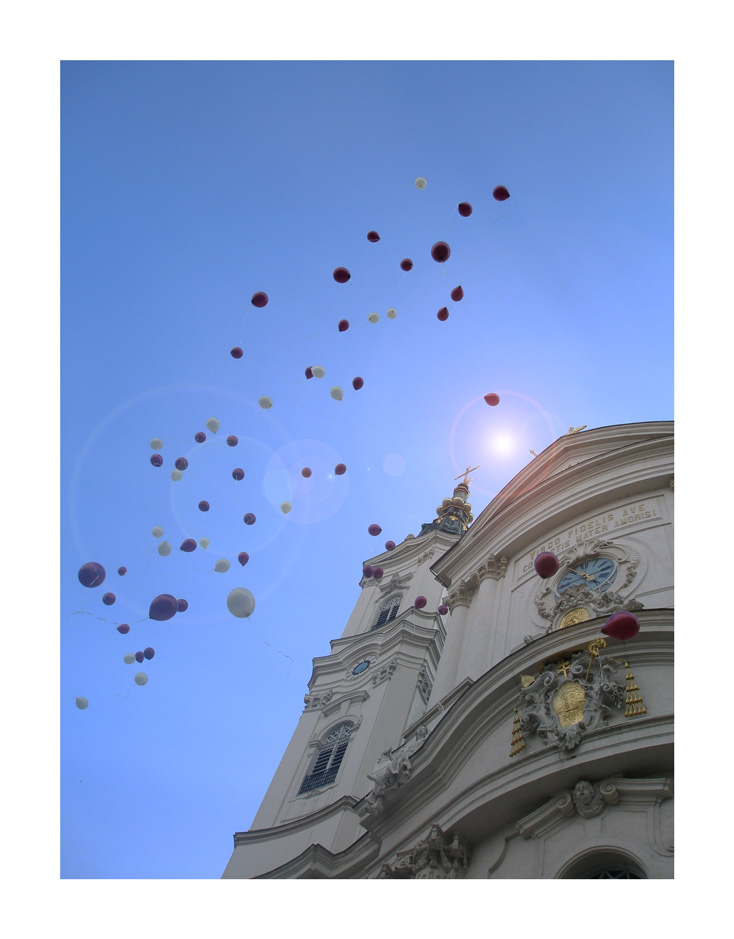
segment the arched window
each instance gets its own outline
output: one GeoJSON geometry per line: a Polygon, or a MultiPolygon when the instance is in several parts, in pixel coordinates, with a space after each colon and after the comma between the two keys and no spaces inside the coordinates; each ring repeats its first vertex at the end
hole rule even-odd
{"type": "Polygon", "coordinates": [[[353,724],[345,722],[332,731],[320,746],[319,750],[310,772],[306,775],[300,788],[298,794],[305,793],[330,783],[335,780],[353,729],[353,724]]]}
{"type": "Polygon", "coordinates": [[[592,852],[579,859],[560,875],[562,879],[647,879],[647,875],[638,864],[625,854],[614,850],[602,850],[592,852]]]}
{"type": "Polygon", "coordinates": [[[377,620],[371,628],[373,630],[379,628],[396,617],[401,601],[401,596],[395,596],[385,603],[380,610],[377,620]]]}

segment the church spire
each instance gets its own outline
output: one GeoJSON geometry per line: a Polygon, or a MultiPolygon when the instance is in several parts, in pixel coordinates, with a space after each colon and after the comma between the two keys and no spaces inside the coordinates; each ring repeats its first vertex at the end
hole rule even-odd
{"type": "Polygon", "coordinates": [[[430,523],[423,524],[419,533],[418,537],[432,530],[440,530],[455,534],[463,535],[473,520],[472,507],[468,500],[470,479],[467,474],[480,467],[477,466],[471,469],[467,468],[465,472],[455,478],[462,481],[455,487],[452,498],[445,498],[441,505],[437,507],[437,517],[430,523]]]}

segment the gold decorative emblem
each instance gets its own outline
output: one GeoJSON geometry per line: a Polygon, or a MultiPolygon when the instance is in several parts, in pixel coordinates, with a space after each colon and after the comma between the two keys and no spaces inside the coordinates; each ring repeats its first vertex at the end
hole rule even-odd
{"type": "Polygon", "coordinates": [[[577,607],[566,614],[562,619],[559,625],[560,629],[578,624],[586,621],[590,619],[590,614],[589,610],[583,607],[577,607]]]}
{"type": "Polygon", "coordinates": [[[581,722],[583,718],[583,707],[587,696],[582,685],[579,681],[565,681],[552,698],[551,706],[559,720],[561,727],[566,727],[581,722]]]}
{"type": "Polygon", "coordinates": [[[521,682],[521,687],[525,688],[529,687],[536,680],[536,676],[530,675],[524,675],[524,674],[520,676],[521,682]]]}

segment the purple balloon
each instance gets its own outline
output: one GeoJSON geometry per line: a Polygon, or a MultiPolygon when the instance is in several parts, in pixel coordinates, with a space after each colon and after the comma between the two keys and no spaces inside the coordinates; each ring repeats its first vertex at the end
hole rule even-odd
{"type": "Polygon", "coordinates": [[[121,624],[116,627],[118,632],[119,632],[124,635],[128,633],[130,628],[128,624],[121,624]]]}
{"type": "Polygon", "coordinates": [[[153,454],[150,458],[151,464],[155,467],[159,467],[163,465],[163,457],[159,454],[153,454]]]}
{"type": "Polygon", "coordinates": [[[498,201],[504,201],[510,198],[510,194],[508,190],[505,186],[496,186],[493,191],[493,197],[498,201]]]}
{"type": "Polygon", "coordinates": [[[344,283],[348,282],[351,276],[350,272],[346,268],[342,267],[337,267],[333,272],[333,276],[334,280],[338,283],[344,283]]]}
{"type": "Polygon", "coordinates": [[[394,550],[396,546],[394,542],[390,540],[385,543],[385,546],[386,550],[390,551],[394,550]]]}
{"type": "Polygon", "coordinates": [[[180,546],[180,550],[188,553],[192,552],[196,549],[197,545],[196,541],[193,539],[185,539],[180,546]]]}
{"type": "Polygon", "coordinates": [[[373,243],[379,242],[380,238],[379,234],[375,231],[369,231],[367,235],[367,240],[373,243]]]}
{"type": "Polygon", "coordinates": [[[122,566],[118,568],[118,575],[123,576],[127,573],[127,569],[123,566],[122,566]]]}
{"type": "Polygon", "coordinates": [[[356,390],[360,390],[363,387],[364,383],[363,379],[360,377],[355,377],[352,381],[353,388],[356,390]]]}
{"type": "Polygon", "coordinates": [[[256,520],[256,516],[252,513],[246,513],[243,518],[245,524],[250,525],[254,524],[256,520]]]}
{"type": "Polygon", "coordinates": [[[448,607],[444,604],[440,604],[438,607],[438,613],[442,615],[446,615],[448,612],[448,607]]]}
{"type": "Polygon", "coordinates": [[[383,569],[379,567],[375,567],[373,572],[373,576],[375,580],[377,580],[381,579],[384,573],[383,569]]]}
{"type": "Polygon", "coordinates": [[[249,554],[243,551],[238,554],[238,560],[241,565],[245,566],[249,560],[249,554]]]}
{"type": "Polygon", "coordinates": [[[448,259],[451,253],[449,245],[444,242],[436,242],[431,249],[431,255],[434,260],[440,263],[442,263],[448,259]]]}
{"type": "Polygon", "coordinates": [[[188,467],[188,463],[187,459],[183,457],[178,457],[175,462],[175,467],[182,471],[188,467]]]}
{"type": "Polygon", "coordinates": [[[620,611],[609,617],[601,631],[602,633],[620,641],[625,641],[634,638],[638,633],[640,629],[640,625],[639,621],[635,615],[628,611],[620,611]]]}
{"type": "Polygon", "coordinates": [[[244,479],[245,475],[244,470],[240,468],[236,468],[232,471],[232,475],[234,479],[239,481],[244,479]]]}
{"type": "Polygon", "coordinates": [[[104,567],[100,564],[96,562],[89,562],[82,565],[78,572],[78,578],[81,584],[86,587],[94,587],[98,586],[105,580],[106,574],[104,567]]]}
{"type": "Polygon", "coordinates": [[[209,511],[210,507],[209,503],[207,501],[203,500],[198,503],[198,507],[200,511],[205,512],[209,511]]]}
{"type": "Polygon", "coordinates": [[[341,319],[338,324],[338,331],[342,332],[346,331],[349,327],[349,322],[345,319],[341,319]]]}
{"type": "Polygon", "coordinates": [[[334,471],[336,475],[343,475],[346,471],[346,465],[342,463],[336,464],[336,466],[334,471]]]}
{"type": "Polygon", "coordinates": [[[413,263],[411,259],[405,258],[400,262],[400,266],[403,271],[410,271],[413,267],[413,263]]]}
{"type": "Polygon", "coordinates": [[[177,608],[177,612],[185,612],[188,608],[188,602],[184,599],[178,599],[176,602],[177,608]]]}
{"type": "Polygon", "coordinates": [[[458,210],[459,214],[463,217],[469,217],[472,213],[472,205],[466,202],[463,202],[458,205],[458,210]]]}
{"type": "Polygon", "coordinates": [[[443,306],[437,313],[437,318],[441,321],[447,320],[449,316],[449,312],[447,308],[443,306]]]}
{"type": "Polygon", "coordinates": [[[458,287],[453,288],[450,295],[452,300],[456,302],[460,301],[464,295],[463,288],[460,286],[456,286],[458,287]]]}
{"type": "Polygon", "coordinates": [[[115,594],[111,593],[105,593],[102,598],[102,602],[106,605],[110,606],[114,604],[116,600],[115,594]]]}
{"type": "Polygon", "coordinates": [[[206,439],[206,434],[203,432],[197,432],[194,438],[196,442],[203,443],[206,439]]]}
{"type": "Polygon", "coordinates": [[[163,594],[158,596],[150,603],[149,614],[150,618],[157,621],[166,621],[173,617],[178,610],[178,602],[176,598],[169,594],[163,594]]]}
{"type": "Polygon", "coordinates": [[[143,656],[149,660],[153,658],[155,654],[153,647],[147,647],[143,652],[143,656]]]}
{"type": "Polygon", "coordinates": [[[373,568],[369,565],[365,565],[363,568],[363,576],[367,578],[372,578],[374,572],[373,568]]]}
{"type": "Polygon", "coordinates": [[[424,608],[427,603],[427,599],[423,596],[419,596],[415,599],[414,604],[415,608],[420,609],[424,608]]]}
{"type": "Polygon", "coordinates": [[[541,578],[546,579],[554,575],[559,570],[559,561],[555,554],[551,552],[542,552],[535,557],[534,564],[534,568],[536,572],[541,578]]]}
{"type": "Polygon", "coordinates": [[[268,301],[268,297],[266,293],[262,292],[257,292],[251,297],[251,302],[253,306],[261,308],[267,305],[268,301]]]}
{"type": "Polygon", "coordinates": [[[313,378],[313,374],[312,369],[311,367],[307,367],[305,370],[305,375],[307,379],[309,379],[313,378]]]}
{"type": "Polygon", "coordinates": [[[144,653],[141,651],[137,651],[135,654],[135,658],[137,662],[142,663],[144,660],[144,653]]]}
{"type": "Polygon", "coordinates": [[[226,442],[228,446],[233,447],[238,444],[238,439],[235,435],[231,435],[227,437],[226,442]]]}
{"type": "Polygon", "coordinates": [[[236,359],[239,359],[243,357],[243,352],[242,348],[238,347],[233,347],[230,351],[231,356],[236,359]]]}
{"type": "Polygon", "coordinates": [[[380,526],[376,524],[372,524],[368,526],[368,531],[370,535],[375,536],[379,535],[382,530],[380,526]]]}

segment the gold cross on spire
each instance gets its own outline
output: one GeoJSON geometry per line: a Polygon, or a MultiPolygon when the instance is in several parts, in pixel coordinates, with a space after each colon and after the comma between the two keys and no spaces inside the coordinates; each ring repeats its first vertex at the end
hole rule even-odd
{"type": "Polygon", "coordinates": [[[455,477],[455,479],[460,479],[463,475],[463,481],[466,486],[473,480],[471,479],[467,479],[469,473],[479,468],[480,468],[478,465],[473,468],[467,468],[464,473],[459,476],[455,477]]]}

